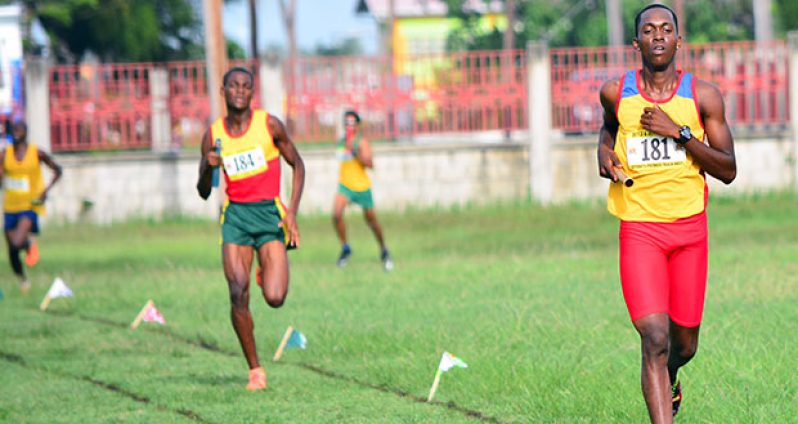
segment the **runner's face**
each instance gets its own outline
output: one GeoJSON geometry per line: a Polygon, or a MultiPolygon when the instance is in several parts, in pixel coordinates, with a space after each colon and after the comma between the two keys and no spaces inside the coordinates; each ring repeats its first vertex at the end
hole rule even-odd
{"type": "Polygon", "coordinates": [[[659,8],[655,8],[647,11],[641,16],[641,21],[637,36],[632,44],[640,51],[644,61],[650,63],[656,67],[670,65],[674,60],[676,52],[681,44],[681,38],[676,31],[676,26],[673,20],[671,13],[665,9],[659,8]]]}
{"type": "Polygon", "coordinates": [[[253,84],[250,76],[242,72],[234,72],[229,76],[227,84],[223,88],[223,93],[228,110],[229,109],[242,111],[249,107],[253,94],[253,84]]]}
{"type": "Polygon", "coordinates": [[[358,124],[356,118],[350,115],[345,117],[344,122],[345,126],[348,130],[352,130],[356,128],[358,124]]]}
{"type": "Polygon", "coordinates": [[[27,133],[27,129],[25,124],[21,123],[15,123],[12,127],[12,134],[14,142],[20,142],[25,140],[27,133]]]}

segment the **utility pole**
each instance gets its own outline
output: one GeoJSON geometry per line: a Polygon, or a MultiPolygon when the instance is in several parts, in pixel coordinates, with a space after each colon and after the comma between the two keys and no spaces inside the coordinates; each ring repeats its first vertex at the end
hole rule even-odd
{"type": "Polygon", "coordinates": [[[608,30],[608,45],[613,46],[622,46],[624,43],[624,32],[622,16],[620,4],[620,0],[606,0],[606,10],[608,30]]]}
{"type": "Polygon", "coordinates": [[[250,39],[251,59],[258,59],[257,38],[258,34],[257,23],[257,17],[256,4],[257,0],[248,0],[249,6],[250,30],[250,39]]]}
{"type": "Polygon", "coordinates": [[[679,35],[683,37],[686,41],[687,33],[687,27],[686,16],[684,12],[684,0],[674,0],[674,12],[676,16],[678,23],[678,27],[679,35]]]}
{"type": "Polygon", "coordinates": [[[514,49],[515,41],[514,32],[514,28],[516,17],[516,9],[515,0],[506,0],[505,10],[507,22],[507,28],[504,34],[503,43],[503,47],[504,51],[508,54],[514,49]]]}
{"type": "Polygon", "coordinates": [[[388,9],[389,17],[388,15],[386,42],[387,43],[386,50],[388,54],[388,63],[390,79],[389,101],[391,105],[389,112],[388,124],[389,123],[388,133],[391,140],[396,140],[396,132],[395,111],[392,104],[395,100],[396,87],[395,50],[394,41],[395,43],[395,23],[396,19],[395,12],[395,0],[389,0],[388,4],[389,10],[388,9]]]}
{"type": "MultiPolygon", "coordinates": [[[[210,122],[213,122],[225,114],[225,104],[221,93],[222,79],[227,66],[226,46],[221,24],[222,9],[221,0],[203,0],[203,16],[205,32],[206,67],[208,94],[210,105],[210,122]]],[[[226,199],[224,192],[224,181],[221,181],[217,193],[217,198],[220,214],[226,199]]]]}
{"type": "Polygon", "coordinates": [[[773,40],[772,12],[771,0],[752,0],[754,16],[754,24],[755,40],[758,42],[768,42],[773,40]]]}
{"type": "MultiPolygon", "coordinates": [[[[286,84],[288,97],[292,96],[296,93],[297,81],[296,63],[297,59],[297,48],[295,22],[296,0],[283,0],[279,0],[282,20],[286,31],[288,46],[286,73],[283,78],[286,84]]],[[[292,127],[291,118],[292,110],[290,106],[286,106],[284,121],[290,131],[292,127]]]]}
{"type": "Polygon", "coordinates": [[[227,66],[227,59],[225,41],[222,29],[221,17],[222,13],[221,0],[203,0],[203,14],[205,33],[206,67],[208,94],[211,106],[211,114],[210,118],[211,122],[220,117],[224,114],[224,105],[220,90],[222,83],[222,77],[227,66]]]}

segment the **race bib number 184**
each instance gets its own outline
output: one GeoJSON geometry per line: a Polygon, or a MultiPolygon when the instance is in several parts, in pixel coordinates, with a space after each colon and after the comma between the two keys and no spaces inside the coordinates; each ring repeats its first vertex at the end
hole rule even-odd
{"type": "Polygon", "coordinates": [[[686,152],[683,146],[677,144],[672,138],[662,136],[655,134],[641,137],[631,137],[626,140],[627,154],[627,161],[630,167],[634,168],[659,167],[677,165],[686,161],[686,152]]]}
{"type": "Polygon", "coordinates": [[[259,146],[248,150],[224,156],[224,165],[227,175],[232,179],[238,179],[253,175],[267,170],[268,166],[265,159],[263,151],[259,146]]]}

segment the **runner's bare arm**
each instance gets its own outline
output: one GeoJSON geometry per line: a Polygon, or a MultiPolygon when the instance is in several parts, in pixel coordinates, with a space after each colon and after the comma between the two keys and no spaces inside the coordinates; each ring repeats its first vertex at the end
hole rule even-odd
{"type": "Polygon", "coordinates": [[[694,140],[684,146],[704,171],[726,184],[730,184],[736,178],[736,161],[731,131],[725,117],[725,105],[721,94],[717,87],[707,82],[699,80],[696,85],[696,90],[708,145],[694,140]]]}
{"type": "Polygon", "coordinates": [[[287,163],[293,168],[293,172],[291,190],[291,197],[286,216],[283,220],[283,228],[288,234],[290,242],[299,248],[299,232],[296,220],[296,214],[298,210],[304,186],[305,176],[305,170],[304,163],[293,142],[288,135],[284,125],[279,119],[270,114],[268,118],[268,127],[274,142],[280,153],[287,163]]]}
{"type": "Polygon", "coordinates": [[[373,168],[373,157],[372,152],[369,141],[366,138],[362,138],[359,145],[357,155],[357,160],[360,161],[363,166],[367,168],[373,168]]]}
{"type": "Polygon", "coordinates": [[[618,176],[615,171],[616,167],[620,166],[620,162],[614,151],[615,142],[619,125],[615,111],[620,81],[617,79],[613,79],[604,83],[600,90],[600,100],[603,110],[603,124],[600,130],[597,151],[599,174],[601,177],[610,179],[613,181],[618,181],[618,176]]]}
{"type": "Polygon", "coordinates": [[[213,171],[213,161],[218,167],[219,161],[218,155],[215,152],[211,143],[210,131],[208,129],[202,137],[201,148],[201,157],[199,165],[199,178],[196,186],[200,197],[205,200],[210,197],[213,171]]]}
{"type": "Polygon", "coordinates": [[[47,195],[49,191],[61,177],[63,173],[61,166],[55,162],[53,158],[47,153],[41,150],[38,150],[38,154],[39,160],[47,165],[52,171],[53,175],[51,180],[42,193],[39,198],[40,203],[44,203],[45,202],[47,195]]]}

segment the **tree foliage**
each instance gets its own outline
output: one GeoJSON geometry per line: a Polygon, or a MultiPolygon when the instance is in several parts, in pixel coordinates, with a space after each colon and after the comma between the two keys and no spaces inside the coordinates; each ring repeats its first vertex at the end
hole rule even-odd
{"type": "Polygon", "coordinates": [[[357,38],[352,37],[348,37],[337,42],[324,45],[325,44],[318,44],[315,48],[315,54],[322,56],[348,56],[361,54],[363,50],[361,43],[357,38]]]}
{"type": "MultiPolygon", "coordinates": [[[[28,16],[38,18],[50,38],[53,53],[60,62],[75,62],[81,59],[85,53],[92,52],[104,61],[159,61],[202,57],[200,34],[201,24],[187,0],[18,0],[28,12],[28,16]]],[[[5,0],[0,3],[11,3],[5,0]]]]}
{"type": "MultiPolygon", "coordinates": [[[[605,0],[516,0],[518,22],[514,27],[516,34],[516,47],[524,47],[527,40],[546,40],[551,47],[605,45],[608,41],[608,33],[605,0]]],[[[751,40],[754,33],[753,0],[684,0],[685,22],[680,24],[689,42],[697,43],[715,41],[751,40]]],[[[462,28],[451,32],[446,44],[449,50],[499,49],[502,45],[502,32],[498,30],[488,33],[480,33],[477,28],[478,14],[462,9],[467,0],[446,0],[450,16],[462,20],[462,28]]],[[[786,31],[798,28],[798,3],[794,0],[773,0],[773,21],[777,36],[783,36],[786,31]]],[[[621,0],[625,42],[630,43],[635,36],[634,16],[645,5],[638,0],[621,0]]],[[[665,1],[664,4],[672,5],[673,1],[665,1]]]]}

